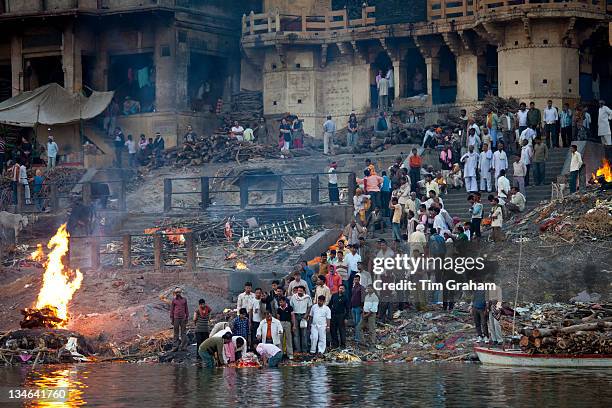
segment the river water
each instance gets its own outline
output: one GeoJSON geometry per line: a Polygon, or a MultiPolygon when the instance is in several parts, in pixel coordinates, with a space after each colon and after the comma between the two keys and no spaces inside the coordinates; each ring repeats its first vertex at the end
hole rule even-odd
{"type": "Polygon", "coordinates": [[[202,369],[189,365],[141,364],[124,364],[117,363],[42,367],[35,371],[28,367],[0,368],[0,389],[5,395],[0,396],[0,406],[107,407],[208,407],[227,406],[270,407],[289,406],[314,407],[335,406],[394,407],[398,406],[433,407],[583,407],[612,406],[612,370],[591,369],[574,370],[487,367],[475,364],[365,364],[337,366],[296,366],[277,369],[202,369]],[[71,389],[68,400],[62,403],[30,402],[7,404],[6,394],[9,387],[67,387],[71,389]]]}

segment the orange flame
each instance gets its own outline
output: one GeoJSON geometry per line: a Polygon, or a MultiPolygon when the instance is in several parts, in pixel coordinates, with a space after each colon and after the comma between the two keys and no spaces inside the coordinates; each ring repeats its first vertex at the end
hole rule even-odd
{"type": "Polygon", "coordinates": [[[248,268],[247,264],[246,263],[241,261],[237,261],[235,265],[235,269],[240,270],[247,270],[248,268]]]}
{"type": "MultiPolygon", "coordinates": [[[[185,238],[183,234],[191,232],[191,229],[187,228],[177,227],[170,227],[162,231],[166,234],[172,234],[165,237],[171,242],[175,244],[185,244],[185,238]]],[[[153,234],[159,231],[161,228],[148,228],[143,231],[147,234],[153,234]]]]}
{"type": "MultiPolygon", "coordinates": [[[[58,325],[58,327],[65,327],[68,322],[68,304],[76,291],[82,285],[83,275],[79,270],[72,270],[63,264],[62,259],[68,252],[69,248],[69,234],[66,230],[66,224],[62,224],[58,229],[56,233],[50,240],[47,246],[51,251],[48,255],[44,265],[45,269],[43,277],[43,285],[38,295],[35,307],[38,309],[49,307],[57,309],[57,317],[63,320],[58,325]]],[[[42,260],[42,244],[32,255],[40,256],[42,260]]]]}
{"type": "Polygon", "coordinates": [[[30,256],[30,258],[34,261],[41,262],[45,261],[44,260],[45,255],[43,249],[42,244],[37,244],[37,248],[36,251],[32,252],[30,256]]]}
{"type": "Polygon", "coordinates": [[[612,182],[612,168],[609,161],[607,159],[603,159],[602,162],[602,166],[594,173],[592,173],[591,180],[596,183],[597,183],[599,178],[604,176],[605,181],[609,183],[612,182]]]}

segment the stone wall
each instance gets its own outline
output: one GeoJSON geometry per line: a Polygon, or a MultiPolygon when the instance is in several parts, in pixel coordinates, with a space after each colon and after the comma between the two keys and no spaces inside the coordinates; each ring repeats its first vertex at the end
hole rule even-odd
{"type": "Polygon", "coordinates": [[[339,128],[344,126],[349,114],[354,110],[360,113],[366,111],[369,105],[369,64],[354,64],[350,58],[336,55],[337,50],[327,50],[331,57],[323,67],[321,63],[321,51],[316,48],[297,48],[286,53],[284,67],[275,50],[270,50],[266,55],[263,71],[264,113],[270,115],[293,113],[304,119],[304,126],[307,133],[314,136],[321,136],[321,127],[327,115],[333,115],[339,128]]]}

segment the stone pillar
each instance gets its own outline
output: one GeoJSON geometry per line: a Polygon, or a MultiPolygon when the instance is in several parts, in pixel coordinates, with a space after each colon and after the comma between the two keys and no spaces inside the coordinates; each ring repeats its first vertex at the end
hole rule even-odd
{"type": "Polygon", "coordinates": [[[81,50],[80,43],[75,33],[76,28],[73,23],[68,23],[63,32],[62,61],[64,76],[64,87],[71,92],[77,92],[81,90],[82,84],[81,50]]]}
{"type": "Polygon", "coordinates": [[[406,95],[406,89],[407,83],[406,85],[407,78],[406,65],[404,61],[400,60],[394,60],[393,62],[395,93],[395,99],[402,97],[406,95]]]}
{"type": "Polygon", "coordinates": [[[171,211],[172,205],[172,179],[164,179],[164,212],[168,212],[171,211]]]}
{"type": "Polygon", "coordinates": [[[457,102],[472,102],[478,100],[478,89],[479,85],[478,76],[482,70],[482,65],[485,61],[483,56],[480,56],[469,53],[457,55],[456,57],[457,75],[457,93],[456,98],[457,102]]]}
{"type": "Polygon", "coordinates": [[[427,57],[425,59],[427,74],[427,92],[432,104],[438,103],[440,97],[439,86],[439,57],[427,57]]]}
{"type": "Polygon", "coordinates": [[[176,105],[177,86],[176,59],[175,34],[174,26],[167,26],[162,21],[156,26],[155,39],[154,63],[156,68],[156,76],[155,80],[156,94],[155,104],[158,111],[176,111],[176,105]]]}
{"type": "Polygon", "coordinates": [[[176,66],[176,109],[180,111],[185,111],[189,109],[188,81],[190,60],[190,52],[187,43],[178,43],[176,49],[176,56],[174,59],[176,66]]]}
{"type": "Polygon", "coordinates": [[[11,37],[11,54],[12,92],[12,96],[15,96],[19,94],[23,91],[23,66],[22,45],[20,36],[15,35],[11,37]]]}

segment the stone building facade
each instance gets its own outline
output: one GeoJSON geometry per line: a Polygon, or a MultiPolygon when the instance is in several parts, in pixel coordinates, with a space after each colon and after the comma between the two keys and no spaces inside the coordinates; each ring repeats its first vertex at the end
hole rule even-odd
{"type": "Polygon", "coordinates": [[[598,97],[612,99],[612,51],[610,44],[609,24],[612,19],[612,5],[605,0],[505,0],[373,0],[365,3],[348,0],[264,0],[263,13],[243,15],[242,30],[242,86],[264,91],[264,112],[271,115],[292,112],[304,118],[305,130],[319,136],[324,117],[328,114],[344,119],[352,111],[364,113],[376,107],[375,73],[393,68],[395,108],[419,107],[426,109],[475,106],[488,93],[534,102],[541,107],[551,98],[558,107],[567,101],[571,105],[598,97]]]}
{"type": "MultiPolygon", "coordinates": [[[[229,102],[232,93],[240,90],[240,17],[247,10],[260,7],[259,3],[246,0],[225,1],[221,0],[1,0],[0,5],[0,101],[50,82],[57,82],[72,91],[114,90],[119,103],[127,96],[140,102],[141,113],[119,117],[118,125],[136,137],[142,132],[151,138],[156,130],[162,132],[168,146],[175,145],[190,122],[198,129],[214,119],[213,111],[218,97],[229,102]]],[[[97,144],[104,146],[106,142],[93,125],[86,124],[85,134],[97,144]]],[[[74,127],[54,130],[55,134],[65,132],[71,148],[75,149],[74,127]]],[[[63,149],[68,149],[66,143],[59,143],[63,149]]]]}

